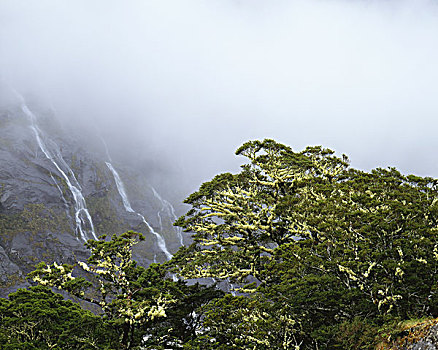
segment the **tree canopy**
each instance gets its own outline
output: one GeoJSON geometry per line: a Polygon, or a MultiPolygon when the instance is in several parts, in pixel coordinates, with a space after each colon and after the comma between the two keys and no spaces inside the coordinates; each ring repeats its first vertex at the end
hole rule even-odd
{"type": "Polygon", "coordinates": [[[279,315],[283,313],[296,322],[296,345],[305,348],[333,348],[333,326],[361,317],[380,322],[387,317],[407,318],[412,316],[437,315],[438,219],[438,183],[436,179],[411,175],[405,176],[395,169],[377,169],[367,172],[351,168],[347,156],[335,156],[333,151],[319,147],[309,147],[299,153],[272,140],[246,142],[235,154],[246,157],[247,161],[238,174],[222,174],[205,183],[185,200],[192,208],[176,222],[188,232],[194,232],[192,245],[180,251],[174,259],[174,264],[181,275],[187,277],[211,277],[237,283],[241,294],[256,293],[251,298],[261,298],[268,302],[279,315]]]}
{"type": "Polygon", "coordinates": [[[22,289],[9,295],[9,299],[0,299],[0,349],[10,350],[23,349],[73,349],[77,350],[102,349],[110,349],[112,333],[100,318],[89,311],[84,310],[77,304],[69,300],[64,300],[63,296],[54,293],[46,287],[38,286],[28,290],[22,289]]]}
{"type": "Polygon", "coordinates": [[[132,246],[144,237],[138,233],[129,231],[118,236],[114,235],[108,241],[104,235],[97,240],[89,240],[86,244],[91,253],[86,262],[79,261],[76,266],[55,263],[48,265],[43,262],[38,265],[35,271],[29,274],[29,278],[42,285],[58,288],[81,300],[97,306],[102,313],[104,323],[112,329],[116,342],[110,346],[117,349],[136,349],[140,346],[144,349],[151,347],[156,349],[163,348],[168,344],[180,344],[197,336],[196,331],[200,327],[199,320],[193,313],[198,307],[223,294],[212,287],[201,286],[197,284],[189,286],[183,281],[174,281],[168,273],[165,265],[152,264],[147,268],[138,265],[132,258],[132,246]],[[72,274],[75,267],[80,268],[76,275],[72,274]]]}

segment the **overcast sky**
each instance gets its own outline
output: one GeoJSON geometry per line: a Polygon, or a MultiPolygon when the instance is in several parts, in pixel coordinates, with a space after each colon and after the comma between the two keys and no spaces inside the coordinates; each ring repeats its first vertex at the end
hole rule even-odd
{"type": "Polygon", "coordinates": [[[109,0],[0,0],[0,80],[25,94],[36,93],[47,98],[60,114],[72,120],[95,121],[110,132],[116,130],[126,137],[126,152],[148,152],[171,159],[184,168],[184,176],[197,184],[220,172],[236,169],[235,148],[249,139],[273,138],[299,151],[307,145],[322,145],[348,155],[354,167],[364,168],[395,166],[404,172],[438,177],[438,43],[438,2],[432,1],[302,0],[155,0],[121,1],[109,0]]]}

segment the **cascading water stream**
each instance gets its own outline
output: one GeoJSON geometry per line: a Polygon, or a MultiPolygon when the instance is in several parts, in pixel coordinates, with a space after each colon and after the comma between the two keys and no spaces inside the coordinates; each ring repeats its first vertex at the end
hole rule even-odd
{"type": "Polygon", "coordinates": [[[135,212],[132,208],[129,201],[125,190],[124,185],[119,175],[110,162],[105,162],[107,166],[112,173],[116,183],[116,186],[121,197],[126,211],[133,213],[135,212]]]}
{"type": "Polygon", "coordinates": [[[164,239],[160,234],[155,231],[149,223],[145,220],[144,216],[138,213],[137,214],[140,218],[141,216],[141,218],[150,231],[156,236],[159,248],[161,249],[166,256],[166,257],[169,261],[173,256],[168,250],[164,239]]]}
{"type": "MultiPolygon", "coordinates": [[[[162,225],[161,212],[162,211],[166,210],[173,220],[174,221],[178,220],[177,219],[177,214],[176,216],[175,210],[171,203],[161,197],[156,190],[152,187],[151,188],[155,197],[160,201],[162,205],[162,209],[157,214],[159,218],[160,224],[161,225],[162,225]]],[[[180,241],[181,246],[185,245],[184,244],[183,239],[182,228],[176,226],[175,230],[177,234],[180,241]]]]}
{"type": "Polygon", "coordinates": [[[126,211],[137,214],[141,218],[143,222],[151,232],[155,236],[157,240],[158,246],[165,255],[168,260],[172,259],[172,254],[168,250],[164,238],[152,228],[152,227],[146,220],[143,215],[134,211],[131,206],[125,190],[124,185],[119,175],[110,162],[106,162],[107,166],[112,173],[114,177],[118,191],[121,197],[126,211]]]}
{"type": "MultiPolygon", "coordinates": [[[[112,160],[112,159],[109,153],[109,151],[105,140],[100,134],[99,137],[101,140],[104,146],[105,152],[108,159],[111,164],[112,160]]],[[[98,134],[98,131],[97,132],[98,134]]]]}
{"type": "MultiPolygon", "coordinates": [[[[68,187],[72,194],[74,200],[76,228],[80,235],[81,239],[85,241],[91,237],[87,237],[87,223],[93,239],[97,239],[94,228],[91,216],[86,206],[85,199],[81,191],[81,187],[72,170],[64,160],[58,146],[54,141],[49,140],[47,141],[52,143],[53,154],[43,140],[43,133],[38,127],[36,121],[36,117],[27,106],[23,97],[17,92],[15,92],[21,103],[21,108],[23,112],[30,120],[31,124],[30,126],[35,135],[39,147],[48,160],[49,159],[64,179],[68,187]]],[[[52,178],[60,191],[64,201],[66,201],[60,188],[52,176],[52,178]]]]}

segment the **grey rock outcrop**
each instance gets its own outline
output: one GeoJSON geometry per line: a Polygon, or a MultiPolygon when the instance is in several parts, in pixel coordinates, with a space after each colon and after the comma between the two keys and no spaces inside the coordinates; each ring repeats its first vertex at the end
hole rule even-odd
{"type": "Polygon", "coordinates": [[[438,350],[438,319],[431,319],[421,322],[420,322],[398,334],[397,338],[392,342],[387,343],[380,349],[407,350],[438,350]]]}

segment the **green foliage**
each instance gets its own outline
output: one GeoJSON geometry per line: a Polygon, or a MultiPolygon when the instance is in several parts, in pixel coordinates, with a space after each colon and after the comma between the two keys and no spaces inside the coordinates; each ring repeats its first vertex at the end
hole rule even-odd
{"type": "MultiPolygon", "coordinates": [[[[365,348],[370,345],[369,329],[382,326],[394,319],[437,315],[438,221],[438,180],[410,175],[406,177],[395,169],[378,169],[368,172],[351,169],[345,156],[337,157],[329,150],[318,147],[309,147],[301,152],[294,152],[288,147],[271,140],[247,142],[235,152],[247,158],[248,162],[238,174],[221,174],[201,186],[199,190],[185,199],[192,209],[176,223],[187,231],[194,231],[194,242],[190,247],[180,250],[173,260],[176,270],[184,277],[210,277],[240,284],[240,293],[253,292],[253,297],[246,296],[243,300],[254,302],[273,319],[276,314],[284,314],[299,327],[299,332],[292,333],[301,349],[365,348]],[[348,333],[357,328],[364,330],[351,345],[338,332],[348,333]],[[244,284],[254,282],[251,288],[244,284]]],[[[218,320],[227,319],[226,328],[218,328],[212,336],[220,345],[238,348],[251,348],[256,343],[232,343],[228,337],[239,340],[237,333],[244,334],[237,319],[227,318],[219,312],[226,306],[217,304],[218,320]],[[223,341],[218,334],[226,336],[223,341]]],[[[278,348],[293,348],[278,343],[278,348]]],[[[205,324],[213,319],[210,312],[205,324]]]]}
{"type": "Polygon", "coordinates": [[[104,235],[98,241],[90,240],[85,245],[91,251],[87,262],[78,262],[78,266],[54,263],[50,265],[41,262],[28,277],[41,285],[56,287],[79,299],[96,305],[101,309],[104,322],[115,332],[118,344],[115,348],[126,349],[146,348],[150,346],[157,349],[168,344],[182,344],[197,336],[196,330],[200,328],[200,318],[195,316],[196,310],[204,304],[224,293],[199,285],[189,286],[183,281],[173,281],[169,276],[166,265],[152,264],[147,268],[138,265],[132,258],[132,247],[144,237],[138,233],[129,231],[118,236],[114,234],[108,241],[104,235]],[[79,266],[78,272],[73,270],[79,266]]]}
{"type": "Polygon", "coordinates": [[[83,310],[76,304],[68,300],[64,300],[62,296],[54,293],[46,287],[38,286],[28,290],[22,289],[9,295],[9,299],[0,299],[0,349],[8,350],[25,349],[98,349],[111,349],[111,332],[103,323],[100,317],[94,315],[90,312],[83,310]]]}
{"type": "Polygon", "coordinates": [[[219,349],[223,350],[234,349],[294,349],[299,346],[301,329],[300,323],[295,319],[291,318],[289,314],[284,309],[273,309],[273,305],[266,300],[260,295],[254,295],[250,297],[238,296],[233,296],[229,294],[212,303],[206,305],[204,309],[205,314],[204,327],[209,331],[185,345],[186,349],[219,349]]]}
{"type": "Polygon", "coordinates": [[[227,173],[216,176],[212,181],[203,184],[198,191],[189,196],[185,202],[192,206],[191,210],[177,221],[177,225],[195,233],[193,237],[195,242],[189,249],[180,253],[182,263],[176,258],[175,260],[183,276],[188,278],[209,277],[228,279],[234,283],[245,283],[254,279],[261,280],[261,272],[265,264],[271,259],[274,247],[294,240],[295,235],[307,236],[311,234],[306,226],[301,225],[296,212],[284,210],[300,200],[299,193],[316,179],[336,179],[347,165],[346,161],[333,156],[333,151],[320,148],[308,148],[303,152],[295,153],[291,149],[272,140],[247,142],[235,152],[247,158],[251,162],[242,166],[242,171],[235,175],[227,173]]]}
{"type": "Polygon", "coordinates": [[[140,234],[130,231],[118,236],[114,234],[108,242],[102,235],[98,241],[89,240],[86,245],[92,253],[86,262],[78,262],[83,271],[91,274],[88,281],[83,277],[76,277],[72,275],[73,266],[65,264],[60,266],[56,262],[50,266],[43,263],[38,265],[36,270],[29,274],[29,277],[40,284],[57,287],[81,299],[100,306],[108,321],[119,331],[122,348],[132,348],[133,344],[137,344],[141,341],[135,337],[137,327],[155,318],[166,316],[165,309],[167,305],[173,302],[172,297],[163,285],[167,282],[161,280],[162,275],[158,275],[156,265],[152,266],[148,269],[138,266],[132,259],[132,246],[144,237],[140,234]]]}
{"type": "Polygon", "coordinates": [[[197,283],[193,285],[187,285],[185,282],[179,281],[174,284],[175,302],[166,311],[166,318],[157,319],[146,325],[149,337],[143,344],[143,349],[166,349],[181,348],[195,341],[205,332],[204,316],[206,306],[213,300],[221,297],[225,294],[217,289],[215,285],[208,287],[202,286],[197,283]]]}
{"type": "Polygon", "coordinates": [[[313,235],[313,239],[302,240],[279,249],[291,249],[289,255],[301,275],[318,274],[334,276],[347,291],[358,290],[363,297],[375,306],[367,311],[376,314],[390,313],[402,317],[421,312],[436,312],[436,287],[437,277],[435,273],[437,266],[437,181],[424,178],[422,182],[414,182],[393,169],[386,170],[378,169],[369,174],[353,170],[347,171],[341,182],[329,184],[330,191],[327,190],[328,184],[322,187],[314,186],[308,196],[303,194],[300,199],[306,203],[300,207],[301,222],[313,235]]]}

